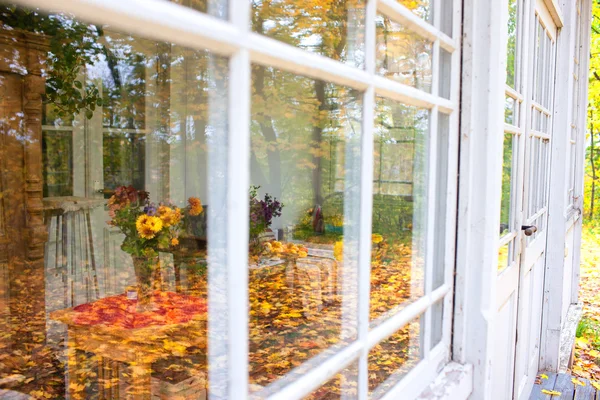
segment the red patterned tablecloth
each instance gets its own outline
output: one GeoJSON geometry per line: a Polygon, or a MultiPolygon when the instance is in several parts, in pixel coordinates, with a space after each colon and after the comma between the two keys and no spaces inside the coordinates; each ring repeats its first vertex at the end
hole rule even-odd
{"type": "Polygon", "coordinates": [[[71,320],[74,325],[87,326],[105,325],[125,329],[135,329],[156,326],[186,323],[204,315],[207,310],[206,300],[201,298],[172,292],[155,291],[153,295],[153,303],[156,310],[145,312],[136,312],[137,300],[129,300],[125,294],[108,297],[93,302],[80,305],[73,308],[70,314],[71,320]]]}

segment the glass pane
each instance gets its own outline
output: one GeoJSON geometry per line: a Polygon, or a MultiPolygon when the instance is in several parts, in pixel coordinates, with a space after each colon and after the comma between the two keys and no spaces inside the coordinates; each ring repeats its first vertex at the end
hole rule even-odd
{"type": "Polygon", "coordinates": [[[517,33],[518,11],[518,0],[508,0],[508,7],[509,14],[508,25],[508,32],[507,55],[507,77],[506,84],[517,90],[516,84],[517,62],[517,33]]]}
{"type": "Polygon", "coordinates": [[[303,400],[324,400],[353,399],[358,398],[358,363],[354,363],[338,374],[308,396],[303,398],[303,400]]]}
{"type": "Polygon", "coordinates": [[[440,47],[439,54],[440,58],[439,73],[439,95],[449,100],[451,95],[452,79],[451,71],[452,61],[452,54],[441,48],[440,47]]]}
{"type": "MultiPolygon", "coordinates": [[[[0,31],[0,79],[5,96],[0,97],[0,121],[12,121],[11,130],[0,130],[0,154],[12,154],[6,169],[0,169],[1,197],[9,212],[0,214],[9,229],[10,261],[0,263],[0,333],[0,344],[4,357],[0,365],[0,376],[22,375],[10,389],[35,398],[149,398],[165,391],[187,390],[195,399],[206,395],[209,380],[208,359],[218,359],[210,373],[217,377],[229,360],[221,344],[229,334],[223,325],[224,261],[223,238],[225,192],[222,178],[226,173],[227,70],[228,60],[195,50],[114,31],[106,26],[87,25],[66,14],[45,15],[37,11],[0,4],[0,17],[7,26],[20,28],[0,31]],[[211,295],[212,328],[218,333],[207,349],[208,292],[220,293],[222,297],[211,295]],[[40,191],[31,191],[21,178],[25,172],[41,178],[40,191]],[[29,204],[42,204],[43,210],[36,209],[26,217],[29,204]],[[209,280],[207,252],[211,252],[209,280]],[[20,124],[27,120],[27,133],[20,124]]],[[[211,394],[224,394],[226,379],[211,380],[211,394]]],[[[0,246],[0,261],[9,259],[6,249],[0,246]]]]}
{"type": "Polygon", "coordinates": [[[59,130],[55,131],[43,130],[42,135],[43,178],[43,197],[73,196],[73,135],[72,130],[63,131],[59,130]]]}
{"type": "Polygon", "coordinates": [[[441,2],[440,7],[441,5],[441,9],[440,24],[441,22],[440,30],[446,34],[451,37],[453,36],[453,16],[454,12],[453,5],[454,1],[442,0],[437,0],[441,2]]]}
{"type": "Polygon", "coordinates": [[[374,158],[381,160],[379,169],[374,171],[374,182],[410,182],[410,192],[387,190],[374,193],[372,227],[373,235],[371,277],[371,295],[370,318],[375,319],[395,308],[423,295],[423,277],[425,248],[427,165],[427,138],[429,130],[429,110],[408,106],[387,99],[377,98],[376,110],[374,158]]]}
{"type": "Polygon", "coordinates": [[[505,119],[505,123],[510,124],[516,126],[519,124],[518,117],[518,109],[519,105],[518,101],[511,97],[507,95],[505,98],[504,109],[505,119]]]}
{"type": "Polygon", "coordinates": [[[450,124],[450,118],[447,114],[439,113],[438,114],[437,160],[436,158],[437,174],[437,184],[436,193],[437,205],[435,230],[434,255],[432,281],[432,289],[434,290],[439,287],[445,282],[446,260],[446,243],[447,229],[446,225],[448,210],[448,186],[449,154],[450,124]]]}
{"type": "Polygon", "coordinates": [[[501,271],[510,266],[511,262],[512,254],[512,248],[514,241],[512,241],[500,247],[498,254],[498,271],[501,271]]]}
{"type": "Polygon", "coordinates": [[[405,28],[401,25],[384,16],[378,15],[376,19],[377,38],[376,49],[376,72],[380,75],[410,86],[429,92],[431,91],[432,68],[432,61],[433,47],[431,42],[405,28]]]}
{"type": "Polygon", "coordinates": [[[249,284],[250,308],[250,383],[266,386],[305,361],[355,336],[356,285],[360,164],[361,108],[360,93],[343,87],[270,68],[254,65],[252,79],[254,91],[252,101],[250,217],[251,254],[249,284]]]}
{"type": "Polygon", "coordinates": [[[513,141],[516,140],[513,134],[507,133],[504,135],[503,156],[502,181],[500,231],[500,238],[509,232],[512,230],[511,216],[512,194],[513,159],[513,141]]]}
{"type": "Polygon", "coordinates": [[[434,304],[431,309],[432,316],[431,349],[441,342],[443,334],[443,321],[444,303],[444,299],[434,304]]]}
{"type": "Polygon", "coordinates": [[[179,4],[185,7],[188,7],[197,11],[203,12],[216,17],[223,19],[227,19],[228,15],[228,2],[224,0],[168,0],[174,3],[179,4]]]}
{"type": "Polygon", "coordinates": [[[47,100],[43,102],[42,109],[42,125],[46,126],[61,127],[68,127],[73,126],[75,118],[74,114],[64,114],[60,112],[61,110],[53,103],[47,100]]]}
{"type": "Polygon", "coordinates": [[[424,320],[422,315],[411,322],[403,328],[380,343],[371,349],[368,356],[369,390],[372,399],[378,399],[387,391],[401,380],[423,357],[422,328],[424,320]]]}
{"type": "Polygon", "coordinates": [[[307,51],[317,53],[359,68],[364,68],[364,40],[365,0],[344,0],[320,4],[316,3],[285,0],[274,2],[267,0],[252,0],[252,19],[251,23],[253,31],[270,37],[307,51]]]}
{"type": "Polygon", "coordinates": [[[430,0],[396,0],[401,4],[415,14],[424,20],[431,23],[433,20],[433,5],[434,1],[430,0]]]}

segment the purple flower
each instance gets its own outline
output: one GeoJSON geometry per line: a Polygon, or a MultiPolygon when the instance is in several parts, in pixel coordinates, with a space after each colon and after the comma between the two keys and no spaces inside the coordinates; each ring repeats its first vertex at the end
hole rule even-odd
{"type": "Polygon", "coordinates": [[[156,206],[152,203],[147,203],[145,207],[144,208],[144,213],[148,215],[149,216],[155,216],[157,211],[156,206]]]}

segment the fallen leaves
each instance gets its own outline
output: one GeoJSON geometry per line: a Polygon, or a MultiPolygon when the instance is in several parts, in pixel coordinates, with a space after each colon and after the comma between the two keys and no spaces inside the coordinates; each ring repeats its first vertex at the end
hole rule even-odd
{"type": "Polygon", "coordinates": [[[577,337],[575,341],[575,355],[571,373],[579,378],[589,379],[594,386],[600,379],[600,270],[598,266],[600,262],[600,231],[590,226],[584,226],[582,234],[581,263],[580,299],[584,305],[583,316],[577,328],[577,337]]]}
{"type": "Polygon", "coordinates": [[[586,386],[585,382],[583,382],[579,380],[576,378],[572,378],[572,383],[575,385],[582,386],[586,386]]]}
{"type": "Polygon", "coordinates": [[[548,395],[553,396],[559,396],[563,393],[557,391],[551,390],[542,389],[541,392],[548,395]]]}

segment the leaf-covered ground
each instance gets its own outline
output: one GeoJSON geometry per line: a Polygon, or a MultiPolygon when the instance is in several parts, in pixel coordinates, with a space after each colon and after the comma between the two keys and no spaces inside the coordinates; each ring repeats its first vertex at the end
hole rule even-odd
{"type": "Polygon", "coordinates": [[[582,237],[581,260],[580,301],[584,304],[583,317],[577,328],[574,363],[572,369],[572,374],[582,378],[590,379],[594,385],[600,387],[600,260],[600,229],[592,227],[584,227],[582,237]]]}

